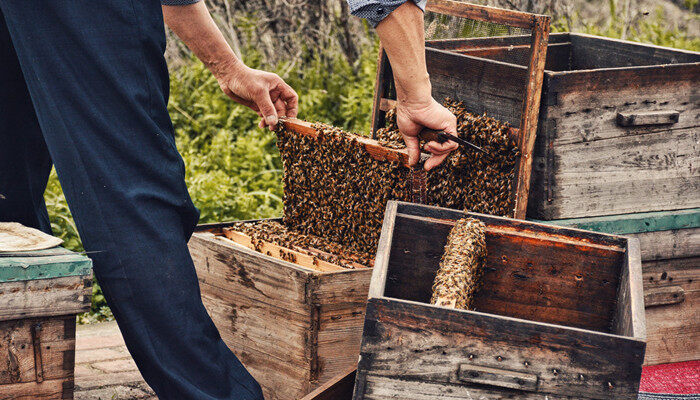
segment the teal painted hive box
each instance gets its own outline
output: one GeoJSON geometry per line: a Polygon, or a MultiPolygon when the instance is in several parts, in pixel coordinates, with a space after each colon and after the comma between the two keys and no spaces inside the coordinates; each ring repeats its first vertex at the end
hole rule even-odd
{"type": "Polygon", "coordinates": [[[92,281],[91,277],[92,263],[90,259],[62,248],[55,248],[46,250],[12,253],[0,253],[0,399],[73,399],[73,379],[75,359],[75,334],[76,314],[89,310],[90,306],[92,281]]]}
{"type": "Polygon", "coordinates": [[[647,346],[645,364],[649,365],[700,359],[700,319],[698,315],[700,308],[700,208],[682,210],[640,213],[598,217],[555,220],[547,223],[589,230],[635,237],[639,239],[641,252],[647,327],[647,346]]]}

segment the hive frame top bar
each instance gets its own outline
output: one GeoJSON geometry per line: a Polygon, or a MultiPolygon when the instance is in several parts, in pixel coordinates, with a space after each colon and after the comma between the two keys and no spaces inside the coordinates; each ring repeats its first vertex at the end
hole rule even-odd
{"type": "MultiPolygon", "coordinates": [[[[406,148],[398,149],[382,146],[377,140],[351,133],[345,132],[351,137],[364,145],[368,153],[376,160],[385,161],[398,162],[409,168],[408,161],[408,152],[406,148]]],[[[294,118],[287,118],[280,121],[288,130],[311,137],[315,138],[319,133],[312,123],[294,118]]],[[[508,133],[513,137],[518,137],[519,130],[511,127],[508,133]]]]}
{"type": "MultiPolygon", "coordinates": [[[[360,143],[364,145],[368,153],[375,159],[382,161],[386,161],[399,162],[403,165],[408,167],[408,153],[406,149],[395,149],[382,146],[377,140],[354,134],[348,132],[348,135],[360,143]]],[[[315,138],[319,133],[312,123],[294,118],[288,118],[280,121],[288,130],[311,137],[315,138]]]]}
{"type": "MultiPolygon", "coordinates": [[[[540,101],[549,33],[550,16],[497,8],[449,0],[429,0],[426,6],[427,11],[475,20],[531,30],[530,55],[527,70],[527,76],[522,105],[517,140],[521,155],[518,164],[518,170],[513,183],[513,190],[515,194],[515,206],[513,212],[515,218],[524,219],[526,215],[533,155],[540,107],[540,101]]],[[[391,68],[385,52],[380,49],[375,87],[375,96],[372,117],[372,130],[373,134],[384,125],[384,115],[395,103],[389,98],[393,79],[391,68]]],[[[474,58],[462,55],[465,64],[474,58]]]]}

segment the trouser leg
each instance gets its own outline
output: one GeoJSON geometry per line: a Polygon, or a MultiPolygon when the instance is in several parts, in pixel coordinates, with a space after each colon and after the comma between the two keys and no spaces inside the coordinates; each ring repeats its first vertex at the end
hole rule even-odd
{"type": "Polygon", "coordinates": [[[194,267],[186,245],[198,216],[185,187],[183,162],[176,149],[170,120],[167,113],[168,75],[163,56],[165,41],[160,3],[155,0],[51,0],[0,0],[0,4],[30,92],[44,137],[85,247],[93,259],[95,273],[118,322],[127,345],[145,379],[161,399],[262,399],[259,386],[223,342],[202,304],[194,267]]]}
{"type": "Polygon", "coordinates": [[[51,160],[45,144],[22,72],[3,17],[0,11],[0,221],[6,222],[13,221],[51,233],[49,220],[44,201],[44,193],[51,166],[51,160]]]}

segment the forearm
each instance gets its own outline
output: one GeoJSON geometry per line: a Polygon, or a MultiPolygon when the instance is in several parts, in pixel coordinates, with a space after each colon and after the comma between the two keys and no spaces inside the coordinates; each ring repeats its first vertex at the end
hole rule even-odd
{"type": "Polygon", "coordinates": [[[397,101],[402,102],[422,102],[431,99],[431,87],[425,59],[425,45],[423,11],[410,0],[397,8],[379,23],[376,29],[383,47],[386,52],[391,64],[397,91],[397,101]]]}
{"type": "Polygon", "coordinates": [[[236,56],[226,41],[223,35],[214,22],[203,0],[189,5],[162,6],[165,22],[176,34],[208,68],[217,78],[242,63],[236,56]]]}

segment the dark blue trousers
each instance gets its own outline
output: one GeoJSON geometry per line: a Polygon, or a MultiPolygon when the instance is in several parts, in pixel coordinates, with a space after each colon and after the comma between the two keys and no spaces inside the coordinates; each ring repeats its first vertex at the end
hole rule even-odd
{"type": "Polygon", "coordinates": [[[0,0],[0,221],[16,221],[51,232],[43,197],[50,168],[54,164],[86,250],[94,261],[94,271],[117,320],[128,347],[146,381],[161,399],[262,399],[260,387],[224,343],[201,302],[197,278],[186,244],[199,217],[185,187],[183,162],[175,146],[173,131],[167,109],[169,79],[164,58],[165,36],[160,3],[156,0],[0,0]]]}

